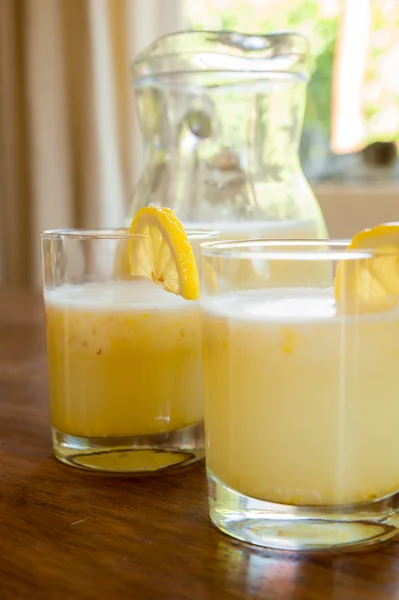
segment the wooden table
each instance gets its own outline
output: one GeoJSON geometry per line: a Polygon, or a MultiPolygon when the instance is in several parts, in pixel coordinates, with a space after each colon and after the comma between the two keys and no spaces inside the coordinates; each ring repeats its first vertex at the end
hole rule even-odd
{"type": "Polygon", "coordinates": [[[206,485],[203,464],[178,473],[144,478],[116,478],[86,473],[60,464],[51,457],[43,316],[41,298],[27,292],[4,290],[0,292],[0,600],[100,599],[177,600],[259,598],[266,600],[399,600],[399,545],[396,541],[367,552],[329,555],[316,553],[303,555],[262,550],[237,543],[215,530],[208,521],[206,485]]]}

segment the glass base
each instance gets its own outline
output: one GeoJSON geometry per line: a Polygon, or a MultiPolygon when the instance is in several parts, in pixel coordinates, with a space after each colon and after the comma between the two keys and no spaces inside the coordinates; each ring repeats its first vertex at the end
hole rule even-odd
{"type": "Polygon", "coordinates": [[[369,545],[384,541],[399,533],[399,494],[369,503],[330,507],[301,507],[279,504],[258,500],[239,493],[228,487],[215,477],[208,468],[210,516],[213,523],[226,534],[245,542],[268,548],[287,550],[330,550],[369,545]]]}
{"type": "Polygon", "coordinates": [[[66,464],[88,470],[118,474],[141,473],[154,472],[190,464],[204,457],[204,445],[203,422],[198,424],[177,430],[145,436],[137,436],[118,438],[92,438],[67,435],[53,428],[52,433],[54,454],[57,459],[66,464]]]}

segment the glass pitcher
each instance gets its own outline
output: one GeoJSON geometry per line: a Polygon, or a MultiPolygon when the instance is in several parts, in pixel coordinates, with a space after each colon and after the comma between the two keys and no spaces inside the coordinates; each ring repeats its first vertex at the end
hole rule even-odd
{"type": "Polygon", "coordinates": [[[264,35],[254,35],[223,31],[215,32],[186,31],[162,37],[137,56],[132,65],[132,69],[139,120],[146,147],[146,166],[133,195],[128,221],[138,209],[146,205],[170,206],[187,227],[219,229],[222,238],[282,237],[287,238],[326,237],[327,232],[319,206],[301,169],[298,152],[306,97],[309,55],[307,39],[296,33],[279,33],[264,35]]]}

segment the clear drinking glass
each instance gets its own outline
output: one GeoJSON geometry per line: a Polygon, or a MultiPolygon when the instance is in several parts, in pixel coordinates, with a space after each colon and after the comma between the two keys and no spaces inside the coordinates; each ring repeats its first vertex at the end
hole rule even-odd
{"type": "MultiPolygon", "coordinates": [[[[52,230],[41,234],[51,413],[54,455],[63,462],[87,469],[115,472],[136,472],[154,471],[193,462],[203,457],[203,399],[201,365],[201,332],[198,302],[183,299],[142,278],[132,278],[129,273],[128,248],[142,236],[129,235],[125,230],[52,230]]],[[[217,238],[217,232],[193,231],[188,234],[196,256],[201,241],[217,238]]]]}
{"type": "MultiPolygon", "coordinates": [[[[364,274],[378,254],[375,250],[351,250],[346,241],[279,241],[253,240],[245,242],[218,242],[204,244],[201,250],[201,305],[203,316],[203,347],[206,455],[211,520],[224,532],[246,542],[274,548],[298,550],[362,545],[384,540],[396,534],[399,526],[398,506],[399,500],[399,388],[398,369],[399,347],[399,307],[366,314],[355,301],[348,315],[344,306],[337,309],[331,278],[339,262],[364,274]]],[[[399,252],[388,248],[397,265],[399,252]]]]}

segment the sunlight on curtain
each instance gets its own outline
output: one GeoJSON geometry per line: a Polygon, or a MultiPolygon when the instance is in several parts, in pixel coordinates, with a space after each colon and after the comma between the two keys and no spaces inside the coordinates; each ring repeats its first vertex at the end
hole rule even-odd
{"type": "Polygon", "coordinates": [[[333,150],[338,153],[343,153],[356,151],[364,147],[366,140],[397,140],[399,131],[399,87],[397,74],[399,67],[399,4],[392,0],[345,0],[341,15],[339,32],[335,57],[332,113],[333,119],[331,141],[333,150]]]}
{"type": "Polygon", "coordinates": [[[362,110],[362,92],[366,74],[371,26],[371,9],[370,0],[345,0],[340,17],[340,29],[335,52],[332,109],[331,148],[337,153],[355,152],[363,147],[366,135],[366,126],[362,110]]]}

